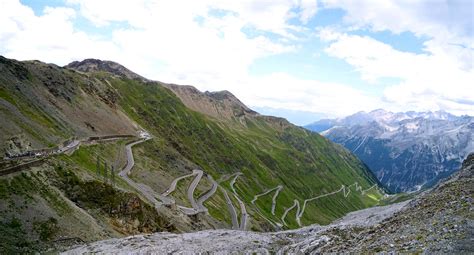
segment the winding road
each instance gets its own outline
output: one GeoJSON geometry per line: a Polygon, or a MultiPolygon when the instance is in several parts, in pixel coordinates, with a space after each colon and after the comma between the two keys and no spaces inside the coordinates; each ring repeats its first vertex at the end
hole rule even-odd
{"type": "Polygon", "coordinates": [[[192,207],[197,211],[198,211],[201,209],[196,201],[194,197],[194,192],[201,179],[203,175],[203,172],[204,171],[195,169],[193,172],[196,175],[194,179],[189,186],[187,193],[188,199],[190,202],[192,207]]]}
{"type": "MultiPolygon", "coordinates": [[[[157,194],[149,186],[140,183],[136,183],[128,177],[129,174],[134,165],[133,153],[131,147],[137,144],[147,141],[151,137],[146,137],[145,139],[126,145],[127,159],[127,164],[119,174],[126,182],[140,192],[151,202],[158,208],[163,204],[176,204],[175,200],[167,196],[174,192],[179,181],[188,177],[195,176],[187,190],[187,196],[192,208],[176,205],[184,214],[193,215],[203,212],[207,213],[208,209],[204,206],[204,202],[216,193],[218,188],[222,189],[231,217],[232,229],[239,230],[246,230],[249,216],[246,209],[245,203],[240,199],[234,186],[238,177],[242,175],[241,171],[225,178],[227,180],[231,178],[230,187],[234,197],[238,201],[241,213],[240,224],[236,209],[226,190],[223,188],[208,174],[207,177],[213,186],[196,200],[194,197],[194,193],[204,174],[203,170],[194,169],[192,173],[174,179],[167,190],[161,194],[157,194]],[[161,202],[156,199],[157,197],[161,202]]],[[[285,210],[281,218],[282,224],[288,226],[285,220],[289,212],[295,208],[297,209],[295,217],[297,224],[301,227],[301,219],[306,209],[307,203],[315,200],[342,192],[344,197],[347,198],[351,191],[351,187],[355,186],[355,191],[359,192],[363,195],[370,190],[378,186],[374,185],[364,190],[357,182],[348,186],[342,185],[340,189],[332,192],[320,195],[304,200],[301,208],[299,201],[295,199],[293,205],[285,210]]],[[[279,194],[283,188],[282,184],[277,186],[262,193],[255,195],[251,202],[257,209],[256,212],[274,226],[282,226],[280,223],[274,222],[266,218],[255,204],[259,197],[275,192],[272,197],[272,201],[271,214],[275,215],[277,200],[279,194]]],[[[72,143],[66,147],[65,151],[78,146],[79,144],[72,143]]]]}
{"type": "Polygon", "coordinates": [[[271,211],[272,215],[275,215],[276,203],[277,203],[276,200],[280,192],[283,188],[282,184],[281,186],[280,184],[277,188],[275,193],[273,197],[272,198],[272,206],[271,211]]]}
{"type": "Polygon", "coordinates": [[[297,221],[300,226],[301,226],[301,223],[299,222],[299,218],[298,216],[300,212],[300,208],[299,201],[295,199],[293,205],[285,210],[281,218],[282,223],[287,226],[285,219],[287,215],[293,208],[297,207],[296,218],[297,221]]]}
{"type": "Polygon", "coordinates": [[[243,202],[239,197],[234,187],[234,185],[237,179],[242,173],[238,172],[240,173],[236,173],[234,177],[230,183],[230,186],[233,192],[234,197],[236,198],[239,204],[241,211],[241,220],[239,228],[241,230],[246,230],[246,227],[248,218],[248,214],[246,210],[245,204],[243,202]]]}
{"type": "Polygon", "coordinates": [[[207,175],[208,180],[212,183],[212,187],[205,193],[198,198],[197,202],[199,209],[199,210],[203,211],[208,212],[208,209],[203,206],[204,202],[214,195],[217,190],[218,186],[218,183],[213,179],[211,175],[207,175]]]}
{"type": "Polygon", "coordinates": [[[166,197],[172,193],[176,188],[178,181],[188,177],[195,176],[193,180],[190,184],[187,190],[187,197],[192,207],[191,208],[179,205],[176,206],[183,211],[182,212],[188,215],[194,215],[201,212],[208,212],[208,209],[202,204],[217,191],[217,183],[215,183],[211,176],[208,175],[208,178],[213,184],[212,188],[195,201],[194,194],[196,188],[201,180],[204,174],[203,170],[195,169],[191,173],[177,178],[173,180],[169,188],[165,192],[160,195],[166,197]]]}
{"type": "MultiPolygon", "coordinates": [[[[145,139],[134,142],[126,146],[127,160],[127,164],[119,174],[126,182],[137,190],[158,208],[163,204],[175,204],[175,200],[166,196],[174,192],[179,181],[187,177],[195,176],[193,180],[190,184],[187,191],[187,198],[191,204],[192,208],[176,205],[182,212],[188,215],[193,215],[202,212],[208,212],[208,209],[203,205],[205,201],[215,194],[218,188],[222,189],[231,217],[232,225],[232,229],[246,230],[248,218],[249,216],[246,209],[245,203],[240,199],[234,186],[238,177],[242,175],[241,171],[225,178],[227,180],[232,177],[230,185],[233,195],[238,202],[240,207],[241,213],[240,223],[239,223],[236,210],[226,190],[219,185],[210,175],[206,175],[213,186],[196,200],[194,197],[195,190],[205,173],[201,170],[195,168],[192,173],[174,179],[167,190],[159,196],[148,185],[136,183],[128,177],[129,174],[134,165],[134,160],[131,147],[137,144],[147,141],[151,137],[146,137],[145,139]],[[159,198],[160,202],[155,198],[159,198]]],[[[332,192],[320,195],[304,200],[301,208],[299,201],[295,199],[293,205],[285,210],[281,218],[282,223],[287,226],[285,219],[290,211],[297,207],[295,220],[299,226],[302,226],[301,219],[306,209],[307,203],[315,200],[342,192],[344,197],[347,198],[351,191],[351,187],[355,186],[355,191],[359,192],[363,195],[368,191],[377,186],[373,185],[365,190],[356,182],[348,186],[342,185],[340,189],[332,192]]],[[[277,203],[277,197],[283,188],[282,184],[278,186],[256,195],[251,202],[254,206],[258,198],[275,191],[272,197],[272,205],[271,212],[274,216],[277,203]]],[[[262,215],[257,207],[257,212],[274,226],[275,223],[262,215]]],[[[78,146],[73,143],[71,147],[78,146]]]]}
{"type": "Polygon", "coordinates": [[[137,144],[142,143],[152,138],[145,138],[145,139],[134,142],[127,145],[126,146],[127,165],[119,172],[119,176],[124,180],[131,186],[141,193],[148,201],[152,202],[156,209],[162,206],[163,202],[158,201],[155,197],[156,195],[154,191],[148,186],[144,184],[135,182],[128,176],[135,163],[134,160],[133,153],[131,147],[137,144]]]}
{"type": "Polygon", "coordinates": [[[283,188],[283,186],[281,185],[279,185],[262,193],[255,195],[251,203],[255,205],[255,203],[258,199],[260,197],[268,194],[272,192],[273,191],[275,191],[275,193],[272,198],[272,206],[271,211],[272,215],[275,215],[276,203],[277,203],[276,200],[280,192],[283,188]]]}
{"type": "MultiPolygon", "coordinates": [[[[195,176],[187,190],[187,196],[192,208],[176,205],[184,214],[193,215],[203,212],[209,212],[203,203],[216,193],[218,188],[222,189],[231,217],[232,225],[232,229],[246,230],[249,215],[248,215],[245,204],[240,198],[234,186],[237,179],[243,173],[239,172],[231,175],[225,178],[227,180],[232,177],[230,185],[233,195],[239,204],[241,213],[240,223],[239,223],[236,209],[226,190],[219,185],[210,175],[206,175],[208,179],[212,184],[211,188],[203,194],[196,200],[194,197],[194,193],[204,174],[203,170],[195,169],[189,174],[174,179],[167,190],[160,195],[150,187],[145,184],[136,182],[129,178],[130,173],[135,164],[132,149],[133,146],[144,142],[152,138],[144,131],[143,139],[130,143],[125,146],[126,151],[127,163],[125,167],[117,174],[132,187],[142,194],[147,200],[153,204],[155,208],[160,208],[163,204],[168,205],[176,204],[176,200],[167,196],[174,192],[179,181],[187,177],[195,176]]],[[[378,187],[374,185],[364,190],[357,182],[348,186],[342,185],[341,188],[335,191],[310,198],[305,199],[301,208],[299,201],[295,199],[292,206],[286,209],[281,217],[281,222],[287,226],[285,219],[290,211],[297,207],[295,220],[301,228],[301,219],[305,211],[308,202],[332,195],[342,192],[344,197],[347,198],[351,191],[351,187],[355,186],[355,191],[360,192],[363,196],[370,190],[378,187]]],[[[259,197],[275,192],[272,198],[272,203],[271,212],[274,216],[277,203],[277,198],[283,187],[281,184],[273,188],[254,196],[251,202],[256,208],[257,213],[273,225],[282,226],[266,218],[255,204],[259,197]]],[[[65,146],[57,150],[54,154],[61,154],[73,150],[80,146],[81,140],[74,140],[65,146]]],[[[116,138],[123,138],[121,135],[116,138]]],[[[116,139],[112,135],[112,139],[116,139]]]]}
{"type": "Polygon", "coordinates": [[[178,181],[179,181],[188,177],[190,177],[196,175],[194,169],[192,173],[187,175],[181,176],[173,180],[170,185],[168,189],[164,192],[161,195],[165,197],[172,193],[176,188],[178,181]]]}
{"type": "Polygon", "coordinates": [[[342,185],[340,189],[329,193],[324,194],[304,200],[302,208],[300,209],[299,201],[295,200],[293,206],[292,206],[285,210],[285,211],[281,218],[283,225],[287,225],[284,219],[285,219],[289,211],[290,211],[294,208],[297,207],[296,219],[295,219],[300,227],[301,227],[301,219],[305,211],[307,203],[321,198],[336,194],[342,192],[343,192],[344,199],[345,198],[347,198],[351,191],[350,187],[355,186],[355,191],[360,191],[363,196],[367,191],[377,186],[375,185],[374,185],[365,190],[362,190],[362,187],[356,182],[348,186],[342,185]]]}
{"type": "Polygon", "coordinates": [[[228,207],[229,211],[231,215],[232,229],[236,230],[240,228],[236,211],[234,206],[226,190],[220,186],[219,187],[223,193],[226,200],[226,203],[228,207]]]}

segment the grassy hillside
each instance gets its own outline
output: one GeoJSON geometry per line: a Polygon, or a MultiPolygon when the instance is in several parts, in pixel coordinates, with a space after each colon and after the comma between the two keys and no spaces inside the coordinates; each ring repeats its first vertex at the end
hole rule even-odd
{"type": "MultiPolygon", "coordinates": [[[[334,144],[319,135],[286,123],[283,128],[276,122],[281,120],[260,116],[245,116],[241,119],[227,120],[219,120],[191,110],[184,105],[170,90],[155,82],[144,83],[136,80],[114,79],[109,81],[120,93],[119,103],[127,114],[156,137],[155,141],[144,144],[146,157],[139,157],[137,161],[146,158],[154,167],[153,171],[180,172],[182,168],[190,169],[194,167],[201,168],[216,179],[224,175],[240,172],[244,174],[236,183],[236,188],[240,197],[249,205],[254,195],[281,184],[285,186],[279,197],[276,216],[271,216],[268,205],[259,209],[269,218],[278,222],[282,208],[291,206],[294,199],[301,200],[339,189],[343,185],[349,185],[358,182],[365,190],[375,183],[375,179],[360,161],[340,146],[334,144]]],[[[347,199],[338,195],[315,203],[309,203],[307,210],[302,219],[304,224],[317,223],[326,223],[348,212],[376,204],[381,195],[375,192],[372,197],[359,195],[354,191],[347,199]]],[[[135,172],[135,179],[154,186],[148,173],[149,169],[144,168],[135,172]]],[[[253,213],[252,217],[263,222],[257,214],[253,213]]],[[[103,73],[97,75],[103,79],[108,79],[103,73]]],[[[291,226],[296,226],[294,221],[291,226]]]]}
{"type": "Polygon", "coordinates": [[[73,136],[81,137],[122,133],[128,134],[135,133],[134,123],[115,106],[116,95],[110,86],[87,76],[53,65],[49,65],[36,61],[18,62],[0,56],[0,117],[2,121],[0,127],[0,150],[5,150],[5,141],[19,134],[23,134],[33,147],[38,148],[53,146],[73,136]]]}
{"type": "MultiPolygon", "coordinates": [[[[383,195],[375,187],[362,195],[361,191],[376,185],[376,180],[362,163],[345,149],[316,134],[292,125],[283,119],[259,115],[247,108],[229,93],[202,93],[194,89],[186,100],[168,85],[143,79],[139,76],[120,74],[125,69],[109,69],[80,68],[82,63],[75,63],[75,69],[90,71],[85,73],[35,61],[23,62],[0,58],[0,140],[3,149],[12,136],[22,135],[24,142],[34,148],[53,146],[71,137],[118,134],[135,134],[141,128],[147,130],[154,138],[133,147],[135,165],[130,176],[135,182],[148,185],[158,194],[166,190],[174,178],[190,173],[194,169],[199,168],[219,182],[229,195],[240,216],[240,208],[231,188],[232,174],[243,173],[236,179],[234,187],[239,198],[243,201],[250,216],[247,230],[274,230],[285,210],[293,205],[295,198],[302,206],[305,199],[340,190],[342,185],[348,186],[357,182],[360,187],[352,185],[348,194],[341,192],[309,202],[301,219],[302,226],[314,223],[326,224],[348,212],[377,204],[383,195]],[[284,186],[276,200],[275,216],[271,212],[273,192],[263,196],[252,205],[253,196],[279,185],[284,186]],[[208,109],[213,109],[211,114],[206,114],[208,109]]],[[[141,205],[144,211],[135,215],[140,219],[146,218],[147,226],[129,222],[130,218],[117,220],[110,209],[132,199],[149,203],[143,195],[118,177],[114,186],[107,183],[106,179],[95,171],[97,156],[119,169],[126,163],[124,147],[127,141],[116,141],[108,144],[83,146],[71,155],[60,155],[47,160],[30,174],[42,176],[39,182],[32,183],[22,180],[29,177],[20,173],[0,178],[7,187],[16,186],[2,190],[1,203],[9,201],[23,203],[15,193],[18,187],[27,186],[29,195],[43,188],[54,190],[53,197],[75,208],[64,215],[81,213],[82,217],[97,220],[95,239],[113,236],[167,229],[171,226],[179,232],[207,228],[230,227],[232,222],[223,191],[219,189],[205,204],[210,215],[185,216],[175,207],[163,207],[157,212],[147,205],[141,205]],[[126,231],[116,222],[132,227],[132,231],[126,231]]],[[[19,215],[19,223],[29,225],[26,211],[18,209],[11,211],[1,207],[0,214],[5,216],[0,227],[6,233],[18,227],[12,213],[19,215]]],[[[60,210],[47,198],[48,194],[39,193],[34,201],[43,201],[38,209],[50,217],[72,223],[71,217],[60,218],[56,216],[60,210]]],[[[186,191],[193,177],[179,181],[176,191],[172,194],[178,205],[190,206],[186,191]]],[[[297,228],[296,208],[288,213],[283,228],[297,228]]],[[[204,194],[213,184],[204,176],[194,194],[204,194]]],[[[58,229],[72,236],[80,236],[59,223],[58,229]]],[[[53,219],[44,226],[55,225],[53,219]]]]}

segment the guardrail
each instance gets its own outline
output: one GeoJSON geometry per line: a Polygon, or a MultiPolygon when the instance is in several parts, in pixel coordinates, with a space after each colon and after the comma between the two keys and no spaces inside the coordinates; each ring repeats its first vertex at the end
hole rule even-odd
{"type": "Polygon", "coordinates": [[[31,168],[29,167],[37,166],[41,165],[46,158],[40,158],[42,159],[37,159],[32,161],[17,165],[7,168],[0,170],[0,176],[6,175],[17,172],[26,168],[31,168]]]}
{"type": "Polygon", "coordinates": [[[133,138],[137,136],[133,135],[128,135],[124,134],[122,135],[113,135],[97,136],[93,136],[88,138],[87,141],[91,141],[104,140],[118,138],[133,138]]]}

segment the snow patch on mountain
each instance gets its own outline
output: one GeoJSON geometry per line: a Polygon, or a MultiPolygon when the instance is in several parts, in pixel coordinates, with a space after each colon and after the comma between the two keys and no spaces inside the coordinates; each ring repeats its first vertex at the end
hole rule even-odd
{"type": "MultiPolygon", "coordinates": [[[[462,161],[469,153],[474,151],[474,117],[468,116],[456,116],[445,111],[427,112],[404,112],[395,113],[381,109],[370,112],[360,112],[344,118],[323,121],[327,128],[318,132],[335,142],[340,143],[357,155],[370,167],[382,183],[386,184],[394,191],[409,191],[416,190],[423,186],[432,186],[440,179],[449,175],[459,168],[462,161]]],[[[320,122],[316,122],[305,127],[311,130],[317,131],[314,127],[321,128],[320,122]]]]}

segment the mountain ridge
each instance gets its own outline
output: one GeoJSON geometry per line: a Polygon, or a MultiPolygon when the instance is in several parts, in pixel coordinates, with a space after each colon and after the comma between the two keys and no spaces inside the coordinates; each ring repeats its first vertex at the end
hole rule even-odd
{"type": "Polygon", "coordinates": [[[65,68],[72,69],[77,71],[86,73],[89,72],[93,72],[102,71],[117,75],[125,78],[132,79],[138,79],[144,81],[149,81],[149,80],[138,74],[130,70],[124,66],[118,63],[112,61],[89,58],[81,61],[74,61],[64,66],[65,68]]]}
{"type": "Polygon", "coordinates": [[[451,174],[458,169],[461,163],[470,152],[474,151],[473,135],[474,131],[474,117],[468,116],[457,116],[443,111],[429,112],[405,112],[394,113],[379,109],[368,113],[360,112],[342,119],[324,120],[305,127],[311,130],[318,131],[331,140],[343,145],[361,158],[385,185],[389,186],[392,191],[412,191],[435,184],[438,180],[451,174]]]}
{"type": "MultiPolygon", "coordinates": [[[[17,61],[3,58],[0,62],[0,81],[1,149],[12,143],[30,150],[53,148],[71,139],[77,145],[67,152],[47,155],[34,165],[26,165],[17,171],[0,177],[0,233],[10,233],[14,228],[19,237],[10,239],[8,245],[22,239],[27,243],[23,251],[43,249],[35,246],[52,247],[60,236],[86,242],[172,228],[176,232],[186,232],[206,229],[234,227],[235,218],[240,218],[239,228],[255,231],[269,231],[279,229],[291,229],[315,223],[327,224],[349,212],[379,204],[385,194],[377,185],[377,180],[361,161],[343,147],[280,118],[260,115],[252,111],[228,92],[201,92],[190,87],[194,92],[189,94],[197,108],[193,108],[163,83],[139,78],[114,64],[101,69],[103,65],[94,61],[83,72],[33,61],[17,61]],[[195,199],[215,187],[216,183],[220,188],[215,189],[202,205],[207,209],[194,213],[195,199]],[[279,186],[283,186],[276,196],[263,195],[253,202],[254,196],[279,186]],[[291,205],[320,196],[316,201],[308,202],[303,213],[291,205]],[[96,140],[92,138],[120,135],[125,135],[119,139],[96,140]],[[118,173],[124,164],[130,168],[126,178],[118,173]],[[179,180],[171,195],[166,192],[175,180],[179,180]],[[1,207],[13,203],[13,208],[1,207]],[[119,210],[125,203],[127,210],[119,210]],[[127,217],[128,210],[135,212],[127,217]],[[98,192],[92,192],[97,185],[98,192]]],[[[0,163],[1,168],[34,160],[35,155],[24,158],[8,158],[0,163]]]]}

